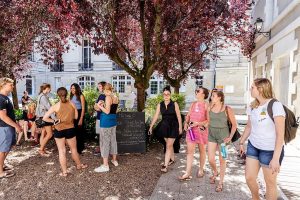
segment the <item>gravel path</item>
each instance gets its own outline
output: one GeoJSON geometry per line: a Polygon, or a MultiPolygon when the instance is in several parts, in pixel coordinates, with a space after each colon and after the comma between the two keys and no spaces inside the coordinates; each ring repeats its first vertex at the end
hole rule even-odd
{"type": "Polygon", "coordinates": [[[152,144],[149,151],[145,154],[132,154],[119,156],[119,167],[110,166],[110,172],[98,174],[93,171],[100,163],[100,157],[92,155],[93,146],[89,146],[86,151],[81,157],[82,162],[90,166],[84,170],[76,170],[68,153],[68,165],[72,173],[67,177],[59,177],[60,168],[58,160],[58,153],[54,145],[48,149],[52,151],[51,156],[47,158],[37,155],[37,148],[28,147],[20,147],[14,150],[9,156],[9,164],[13,164],[16,174],[14,177],[0,180],[0,199],[10,200],[11,199],[70,199],[74,200],[81,199],[149,199],[150,196],[161,174],[159,168],[162,156],[162,146],[158,144],[152,144]]]}

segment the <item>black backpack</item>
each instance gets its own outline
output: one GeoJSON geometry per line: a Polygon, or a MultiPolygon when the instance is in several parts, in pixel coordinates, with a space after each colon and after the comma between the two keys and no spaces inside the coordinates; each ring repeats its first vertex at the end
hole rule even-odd
{"type": "MultiPolygon", "coordinates": [[[[293,112],[290,110],[284,105],[283,106],[286,114],[285,123],[285,129],[284,140],[286,145],[288,143],[296,137],[297,130],[299,125],[299,118],[298,116],[297,120],[293,112]]],[[[267,108],[268,114],[274,122],[273,112],[272,108],[274,103],[275,102],[279,101],[275,99],[272,99],[269,103],[267,108]]]]}

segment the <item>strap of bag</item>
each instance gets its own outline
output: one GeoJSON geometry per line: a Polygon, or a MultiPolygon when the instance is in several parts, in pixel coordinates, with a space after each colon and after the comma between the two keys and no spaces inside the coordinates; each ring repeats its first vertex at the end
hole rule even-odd
{"type": "Polygon", "coordinates": [[[274,102],[277,102],[279,100],[275,99],[271,99],[267,107],[267,110],[268,114],[274,123],[273,110],[273,106],[274,102]]]}

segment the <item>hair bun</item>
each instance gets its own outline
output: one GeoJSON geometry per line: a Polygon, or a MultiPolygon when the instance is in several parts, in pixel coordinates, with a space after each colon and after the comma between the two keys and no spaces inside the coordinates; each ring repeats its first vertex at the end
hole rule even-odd
{"type": "Polygon", "coordinates": [[[171,94],[171,89],[169,85],[167,86],[165,86],[163,90],[164,91],[169,91],[171,94]]]}

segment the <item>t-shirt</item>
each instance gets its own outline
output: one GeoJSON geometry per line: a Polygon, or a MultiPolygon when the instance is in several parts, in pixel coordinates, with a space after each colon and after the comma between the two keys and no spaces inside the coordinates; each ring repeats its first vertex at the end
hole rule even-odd
{"type": "MultiPolygon", "coordinates": [[[[13,105],[9,98],[7,96],[0,94],[0,110],[6,110],[7,116],[14,121],[16,121],[15,118],[14,110],[13,105]]],[[[8,127],[9,125],[5,123],[5,122],[0,119],[0,127],[8,127]]]]}
{"type": "MultiPolygon", "coordinates": [[[[97,100],[96,101],[97,104],[100,100],[105,101],[106,96],[104,95],[106,94],[100,94],[97,100]]],[[[103,111],[97,111],[97,120],[100,120],[101,112],[103,111]]]]}
{"type": "MultiPolygon", "coordinates": [[[[275,124],[272,119],[269,115],[267,109],[270,100],[263,105],[258,107],[259,108],[251,109],[249,106],[247,110],[247,115],[251,116],[250,117],[251,125],[251,132],[249,138],[250,141],[253,146],[259,149],[272,151],[275,149],[276,137],[276,133],[275,124]]],[[[283,106],[280,102],[274,102],[272,109],[273,111],[273,117],[280,116],[286,116],[283,106]]]]}

